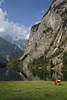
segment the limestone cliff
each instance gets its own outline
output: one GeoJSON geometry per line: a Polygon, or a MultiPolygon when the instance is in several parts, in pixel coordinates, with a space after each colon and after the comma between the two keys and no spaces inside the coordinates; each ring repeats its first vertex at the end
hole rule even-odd
{"type": "Polygon", "coordinates": [[[63,79],[64,77],[64,73],[63,69],[65,68],[63,61],[63,57],[65,52],[67,52],[67,0],[53,0],[53,1],[48,11],[43,17],[41,23],[37,24],[33,26],[32,26],[30,34],[30,37],[28,42],[23,56],[19,58],[20,63],[22,61],[23,63],[23,67],[22,65],[23,71],[29,80],[30,79],[53,79],[51,78],[56,79],[63,79]]]}

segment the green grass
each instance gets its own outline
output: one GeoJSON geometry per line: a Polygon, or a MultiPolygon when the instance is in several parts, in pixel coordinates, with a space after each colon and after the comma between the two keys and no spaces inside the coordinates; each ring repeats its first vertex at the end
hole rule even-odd
{"type": "Polygon", "coordinates": [[[60,87],[59,85],[55,86],[54,83],[55,82],[47,81],[48,82],[42,81],[28,81],[30,82],[26,81],[25,82],[23,81],[19,81],[21,82],[18,81],[16,82],[0,82],[0,100],[67,100],[67,82],[62,82],[62,84],[60,87]]]}

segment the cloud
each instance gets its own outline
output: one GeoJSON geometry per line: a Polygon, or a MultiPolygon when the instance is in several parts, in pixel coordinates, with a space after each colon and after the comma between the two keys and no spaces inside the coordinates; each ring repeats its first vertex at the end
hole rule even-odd
{"type": "Polygon", "coordinates": [[[4,28],[0,28],[0,33],[5,32],[5,29],[4,28]]]}
{"type": "Polygon", "coordinates": [[[45,11],[46,10],[42,10],[41,13],[43,14],[45,11]]]}
{"type": "Polygon", "coordinates": [[[42,21],[37,21],[33,24],[37,24],[41,22],[42,21]]]}
{"type": "Polygon", "coordinates": [[[5,18],[7,15],[7,11],[3,11],[1,7],[0,9],[0,21],[5,19],[5,18]]]}
{"type": "Polygon", "coordinates": [[[27,41],[29,39],[29,35],[31,34],[27,34],[25,38],[27,41]]]}
{"type": "Polygon", "coordinates": [[[30,35],[31,26],[29,26],[27,30],[28,30],[28,33],[25,37],[26,40],[28,40],[30,35]]]}
{"type": "Polygon", "coordinates": [[[1,7],[0,10],[0,36],[2,37],[9,36],[7,35],[11,36],[13,41],[15,41],[21,39],[27,39],[28,38],[27,34],[29,34],[29,28],[27,28],[23,25],[21,26],[13,22],[8,20],[7,18],[6,20],[7,12],[8,11],[3,11],[1,7]]]}
{"type": "Polygon", "coordinates": [[[45,14],[48,10],[48,8],[44,9],[41,11],[41,14],[45,14]]]}
{"type": "Polygon", "coordinates": [[[4,2],[4,0],[0,0],[0,7],[4,2]]]}

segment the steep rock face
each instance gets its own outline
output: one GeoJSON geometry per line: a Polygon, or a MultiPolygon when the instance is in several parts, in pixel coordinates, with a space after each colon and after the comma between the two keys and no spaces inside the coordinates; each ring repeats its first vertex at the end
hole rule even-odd
{"type": "Polygon", "coordinates": [[[43,76],[47,78],[45,79],[48,79],[50,77],[54,79],[61,79],[65,76],[63,76],[63,72],[62,71],[64,67],[63,64],[63,55],[65,51],[66,53],[67,49],[67,1],[65,0],[53,0],[53,2],[48,11],[43,17],[42,21],[39,24],[32,26],[30,34],[30,37],[25,50],[24,55],[18,60],[23,61],[23,71],[29,79],[39,79],[40,77],[41,76],[37,73],[39,73],[43,74],[41,72],[45,70],[47,71],[43,73],[47,75],[43,76]],[[36,61],[40,60],[41,57],[43,57],[44,63],[35,63],[36,61]],[[45,63],[45,62],[47,62],[46,66],[45,63]],[[37,67],[37,69],[36,69],[36,65],[37,67]],[[37,71],[36,73],[36,70],[37,70],[37,71]],[[37,65],[38,64],[38,67],[37,65]],[[38,71],[39,70],[39,72],[38,71]]]}

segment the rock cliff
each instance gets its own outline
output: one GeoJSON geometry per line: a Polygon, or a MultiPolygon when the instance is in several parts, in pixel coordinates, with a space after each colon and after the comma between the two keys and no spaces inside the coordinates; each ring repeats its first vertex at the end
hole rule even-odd
{"type": "Polygon", "coordinates": [[[65,73],[67,72],[66,67],[67,67],[65,64],[64,66],[65,62],[65,61],[67,58],[65,60],[66,54],[64,57],[64,55],[67,51],[67,0],[53,0],[53,1],[48,11],[43,17],[41,23],[35,24],[37,25],[32,26],[30,34],[30,37],[25,50],[24,55],[20,57],[19,61],[21,62],[22,61],[23,63],[22,68],[24,69],[22,69],[25,74],[27,77],[27,79],[33,79],[31,80],[38,79],[47,79],[45,80],[52,79],[65,79],[63,78],[67,76],[65,73]]]}

